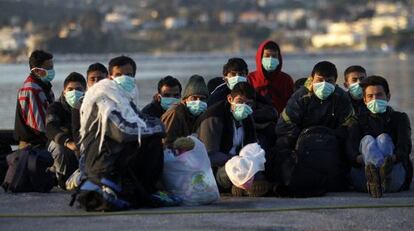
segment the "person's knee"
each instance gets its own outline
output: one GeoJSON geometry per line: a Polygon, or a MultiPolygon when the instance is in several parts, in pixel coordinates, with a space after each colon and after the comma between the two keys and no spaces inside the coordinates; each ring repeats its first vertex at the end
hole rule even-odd
{"type": "Polygon", "coordinates": [[[360,143],[360,147],[359,149],[361,153],[367,146],[368,146],[376,142],[376,140],[373,136],[369,135],[366,135],[361,139],[360,143]]]}
{"type": "Polygon", "coordinates": [[[384,133],[383,133],[379,135],[376,140],[379,148],[384,155],[385,156],[387,156],[392,155],[395,147],[393,143],[392,139],[388,134],[384,133]]]}

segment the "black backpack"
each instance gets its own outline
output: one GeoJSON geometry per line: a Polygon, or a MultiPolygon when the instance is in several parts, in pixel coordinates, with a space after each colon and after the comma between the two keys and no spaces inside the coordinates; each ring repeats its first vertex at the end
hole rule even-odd
{"type": "Polygon", "coordinates": [[[55,183],[55,177],[53,173],[48,170],[53,164],[53,159],[50,153],[46,150],[41,148],[29,146],[23,149],[20,149],[12,153],[7,156],[8,169],[2,186],[6,192],[49,192],[53,187],[55,183]]]}
{"type": "Polygon", "coordinates": [[[304,197],[313,196],[320,196],[329,191],[341,191],[344,184],[344,174],[341,156],[338,141],[334,130],[323,126],[315,126],[303,130],[299,136],[294,153],[291,158],[288,158],[282,166],[283,178],[284,183],[287,187],[289,192],[292,196],[304,197]]]}
{"type": "Polygon", "coordinates": [[[5,176],[8,168],[8,164],[6,158],[6,156],[12,152],[11,146],[10,145],[5,143],[5,142],[0,141],[0,182],[3,182],[5,176]]]}

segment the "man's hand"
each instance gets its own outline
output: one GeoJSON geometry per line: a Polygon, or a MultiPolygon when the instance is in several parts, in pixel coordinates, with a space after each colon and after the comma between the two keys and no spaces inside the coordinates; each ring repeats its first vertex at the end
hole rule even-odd
{"type": "Polygon", "coordinates": [[[70,141],[65,143],[65,147],[66,147],[71,150],[76,152],[77,150],[78,152],[78,149],[74,141],[70,141]]]}

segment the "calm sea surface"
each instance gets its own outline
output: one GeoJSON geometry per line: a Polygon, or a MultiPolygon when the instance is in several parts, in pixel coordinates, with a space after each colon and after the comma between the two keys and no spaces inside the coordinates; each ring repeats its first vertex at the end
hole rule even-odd
{"type": "MultiPolygon", "coordinates": [[[[391,54],[378,54],[374,55],[352,54],[324,55],[291,55],[284,57],[283,66],[283,71],[291,75],[294,80],[309,75],[313,66],[319,61],[326,60],[333,62],[337,66],[339,75],[337,84],[343,87],[343,72],[349,65],[360,65],[366,68],[369,75],[380,75],[386,77],[389,81],[391,93],[391,106],[398,110],[407,112],[412,122],[414,118],[414,56],[399,56],[391,54]]],[[[205,77],[206,81],[217,76],[221,76],[223,64],[231,57],[241,57],[246,60],[251,71],[256,69],[254,54],[241,55],[237,54],[200,54],[170,54],[161,56],[131,55],[137,63],[138,68],[136,76],[138,87],[140,92],[139,103],[140,108],[151,101],[152,96],[156,91],[157,83],[160,78],[167,75],[171,75],[178,78],[184,86],[191,74],[199,74],[205,77]]],[[[14,123],[17,90],[23,83],[29,72],[28,64],[0,64],[0,129],[13,129],[14,123]]],[[[66,55],[55,55],[55,63],[56,77],[53,83],[53,90],[57,98],[61,93],[64,78],[70,73],[74,71],[84,74],[89,64],[96,62],[107,64],[111,55],[93,55],[88,56],[66,55]]]]}

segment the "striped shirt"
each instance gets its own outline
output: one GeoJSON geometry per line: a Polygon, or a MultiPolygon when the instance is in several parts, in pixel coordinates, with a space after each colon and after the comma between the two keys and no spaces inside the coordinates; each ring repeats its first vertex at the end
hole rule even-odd
{"type": "Polygon", "coordinates": [[[54,96],[51,90],[48,96],[47,94],[43,88],[39,85],[38,80],[31,76],[29,76],[24,83],[23,87],[19,89],[18,94],[18,105],[19,105],[22,118],[25,124],[26,125],[36,131],[43,133],[46,131],[45,126],[46,112],[49,105],[51,103],[54,101],[54,96]]]}

